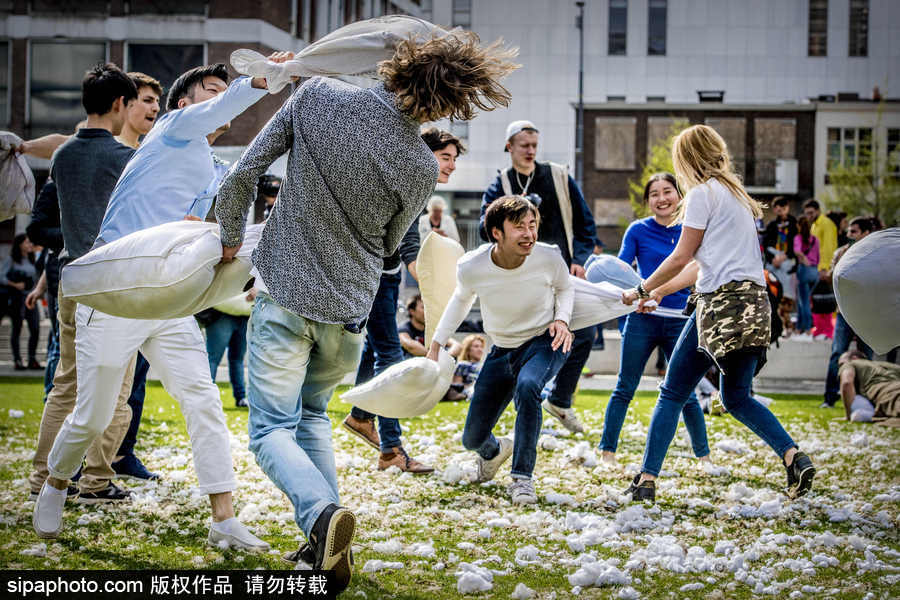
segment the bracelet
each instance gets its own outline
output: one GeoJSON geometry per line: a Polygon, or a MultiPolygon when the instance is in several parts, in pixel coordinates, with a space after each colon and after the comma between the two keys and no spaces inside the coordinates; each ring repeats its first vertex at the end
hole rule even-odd
{"type": "Polygon", "coordinates": [[[643,286],[643,282],[640,282],[636,288],[637,293],[640,298],[645,299],[650,297],[650,295],[645,289],[643,286]]]}

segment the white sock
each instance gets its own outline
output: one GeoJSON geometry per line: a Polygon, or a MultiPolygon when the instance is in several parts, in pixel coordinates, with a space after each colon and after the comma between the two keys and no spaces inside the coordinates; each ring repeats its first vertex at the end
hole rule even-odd
{"type": "Polygon", "coordinates": [[[44,486],[45,490],[45,494],[52,495],[62,496],[67,494],[67,489],[60,490],[53,486],[48,483],[44,486]]]}

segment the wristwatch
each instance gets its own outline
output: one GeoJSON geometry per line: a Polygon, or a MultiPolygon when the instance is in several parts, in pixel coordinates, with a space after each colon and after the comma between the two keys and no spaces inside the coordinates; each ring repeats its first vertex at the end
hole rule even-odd
{"type": "Polygon", "coordinates": [[[645,299],[650,297],[650,295],[645,289],[643,286],[643,282],[640,282],[636,288],[636,291],[639,297],[640,298],[645,299]]]}

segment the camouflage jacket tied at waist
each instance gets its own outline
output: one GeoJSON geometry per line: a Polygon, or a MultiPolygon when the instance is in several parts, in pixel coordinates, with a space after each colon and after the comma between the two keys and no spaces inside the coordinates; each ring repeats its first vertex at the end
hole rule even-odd
{"type": "Polygon", "coordinates": [[[698,295],[696,304],[699,348],[705,351],[717,361],[729,353],[741,349],[755,349],[764,350],[769,346],[771,329],[771,310],[766,289],[758,284],[750,281],[733,281],[721,286],[713,292],[698,295]]]}

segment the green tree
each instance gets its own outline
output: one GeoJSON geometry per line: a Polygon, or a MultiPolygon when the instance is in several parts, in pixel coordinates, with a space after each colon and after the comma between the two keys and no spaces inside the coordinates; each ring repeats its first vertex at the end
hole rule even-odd
{"type": "Polygon", "coordinates": [[[645,183],[654,173],[665,172],[674,173],[671,154],[674,137],[690,124],[685,120],[677,120],[671,126],[665,137],[659,139],[649,150],[647,160],[638,178],[629,180],[628,185],[629,202],[636,218],[642,218],[650,215],[651,213],[647,205],[643,200],[643,192],[645,183]]]}
{"type": "Polygon", "coordinates": [[[900,147],[889,155],[882,150],[882,140],[880,136],[883,105],[879,105],[876,122],[870,144],[863,144],[859,147],[857,160],[852,164],[828,164],[828,177],[831,188],[826,194],[826,204],[829,208],[842,210],[850,216],[876,216],[887,227],[897,226],[900,221],[900,147]]]}

